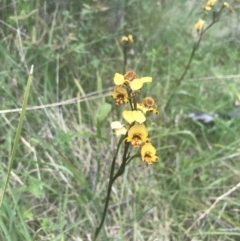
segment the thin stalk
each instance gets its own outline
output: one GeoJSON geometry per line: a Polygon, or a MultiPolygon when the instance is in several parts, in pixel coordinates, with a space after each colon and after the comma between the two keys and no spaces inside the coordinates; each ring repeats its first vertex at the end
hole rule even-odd
{"type": "Polygon", "coordinates": [[[121,144],[125,137],[122,137],[119,141],[115,155],[114,155],[111,167],[109,182],[105,204],[101,221],[95,232],[95,234],[93,240],[93,241],[97,241],[96,240],[103,225],[105,220],[109,203],[111,194],[112,186],[114,182],[117,179],[114,179],[114,171],[117,157],[119,149],[120,149],[121,144]]]}
{"type": "Polygon", "coordinates": [[[212,21],[204,30],[199,33],[199,35],[198,39],[193,45],[192,51],[189,58],[188,62],[182,74],[179,79],[176,80],[176,85],[174,90],[167,102],[164,108],[164,111],[167,111],[169,108],[170,104],[176,93],[183,80],[187,73],[189,69],[196,51],[198,51],[197,50],[204,35],[213,25],[219,21],[220,15],[224,7],[223,5],[220,10],[216,13],[217,12],[213,12],[213,16],[212,21]]]}

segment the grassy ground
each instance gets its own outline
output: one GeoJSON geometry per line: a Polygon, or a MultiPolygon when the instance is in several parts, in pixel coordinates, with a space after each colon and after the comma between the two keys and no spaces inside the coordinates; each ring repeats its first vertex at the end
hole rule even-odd
{"type": "MultiPolygon", "coordinates": [[[[0,120],[0,174],[2,190],[9,163],[9,158],[19,117],[19,111],[13,111],[21,106],[30,65],[34,64],[34,77],[28,107],[41,106],[37,109],[27,111],[19,145],[6,194],[0,212],[0,240],[7,241],[59,241],[69,241],[90,240],[101,218],[106,192],[111,161],[117,141],[110,129],[110,123],[120,118],[120,112],[116,110],[110,96],[114,72],[123,73],[123,52],[118,39],[126,33],[133,34],[135,41],[128,49],[127,69],[133,69],[142,76],[153,76],[153,83],[144,91],[155,99],[161,115],[152,118],[151,135],[158,152],[159,162],[148,167],[137,158],[127,168],[122,178],[118,179],[114,186],[107,219],[98,240],[132,240],[136,241],[185,240],[223,241],[228,240],[240,240],[239,182],[240,126],[236,101],[240,98],[239,59],[239,5],[235,0],[234,12],[225,11],[220,20],[205,35],[193,59],[191,67],[171,102],[168,110],[163,110],[175,88],[175,80],[183,73],[196,37],[194,25],[200,17],[210,23],[212,15],[201,8],[205,1],[141,1],[107,0],[97,1],[85,0],[55,1],[31,0],[11,1],[2,0],[0,10],[1,57],[0,76],[1,109],[0,120]],[[234,118],[219,118],[213,123],[206,124],[186,118],[192,112],[217,112],[224,115],[234,110],[234,118]],[[112,109],[107,118],[101,120],[102,105],[107,106],[111,103],[112,109]],[[53,103],[61,103],[57,106],[47,106],[53,103]],[[75,102],[76,98],[81,98],[81,102],[75,102]]],[[[219,0],[216,9],[220,8],[223,1],[219,0]]]]}

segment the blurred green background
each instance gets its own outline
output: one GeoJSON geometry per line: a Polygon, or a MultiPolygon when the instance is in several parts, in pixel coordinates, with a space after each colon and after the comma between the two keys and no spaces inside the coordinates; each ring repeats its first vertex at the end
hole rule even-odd
{"type": "MultiPolygon", "coordinates": [[[[119,40],[123,35],[132,34],[135,42],[128,46],[126,70],[133,69],[140,76],[153,76],[153,83],[145,86],[142,95],[154,97],[160,116],[153,116],[148,124],[152,141],[157,148],[159,162],[149,167],[136,158],[127,168],[123,176],[115,183],[104,228],[100,234],[99,240],[167,241],[192,240],[240,240],[239,189],[223,197],[201,220],[195,222],[219,197],[230,190],[239,183],[240,156],[240,125],[237,106],[240,96],[239,54],[240,48],[239,1],[228,2],[232,7],[224,10],[219,21],[205,35],[193,59],[190,69],[166,111],[164,107],[175,89],[176,80],[183,73],[197,35],[193,25],[201,18],[210,24],[213,13],[202,9],[204,1],[190,0],[173,1],[109,0],[48,0],[26,0],[14,1],[0,0],[0,53],[1,57],[0,74],[0,96],[1,100],[0,123],[0,186],[2,190],[7,171],[13,141],[20,113],[11,111],[21,106],[30,66],[34,64],[34,77],[28,107],[43,106],[39,109],[28,110],[25,119],[21,139],[7,191],[0,213],[0,240],[5,241],[59,241],[70,241],[91,240],[95,229],[99,224],[105,198],[111,162],[117,141],[110,128],[110,122],[121,119],[121,107],[116,109],[110,96],[115,72],[123,73],[124,63],[123,47],[119,40]],[[211,123],[196,122],[187,117],[191,112],[220,113],[225,115],[230,111],[234,111],[234,118],[218,118],[211,123]],[[71,167],[64,162],[64,158],[70,161],[79,174],[73,174],[71,167]],[[62,105],[50,107],[46,105],[58,102],[62,105]],[[81,102],[75,102],[76,98],[81,98],[81,102]]],[[[214,8],[217,12],[223,2],[219,0],[214,8]]],[[[119,155],[118,165],[122,161],[119,155]]]]}

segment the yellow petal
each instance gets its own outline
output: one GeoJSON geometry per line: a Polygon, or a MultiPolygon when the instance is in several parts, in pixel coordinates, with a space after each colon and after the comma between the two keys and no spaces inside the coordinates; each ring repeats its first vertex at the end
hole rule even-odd
{"type": "Polygon", "coordinates": [[[142,105],[137,103],[137,109],[140,109],[145,115],[148,110],[148,108],[147,108],[142,105]]]}
{"type": "Polygon", "coordinates": [[[150,111],[155,114],[158,115],[159,113],[160,112],[156,109],[152,108],[150,111]]]}
{"type": "Polygon", "coordinates": [[[112,98],[116,99],[118,95],[118,93],[114,91],[111,95],[112,98]]]}
{"type": "Polygon", "coordinates": [[[135,121],[134,116],[133,117],[132,111],[123,111],[122,115],[125,120],[129,123],[131,124],[132,123],[135,121]]]}
{"type": "Polygon", "coordinates": [[[132,111],[132,113],[134,120],[141,124],[146,121],[146,117],[145,116],[141,111],[132,111]]]}
{"type": "Polygon", "coordinates": [[[197,23],[195,25],[195,29],[198,30],[202,30],[203,26],[205,22],[204,20],[200,19],[199,19],[197,23]]]}
{"type": "Polygon", "coordinates": [[[210,6],[214,6],[217,1],[218,0],[208,0],[207,4],[210,6]]]}
{"type": "Polygon", "coordinates": [[[142,79],[134,79],[134,80],[130,82],[130,88],[133,90],[138,90],[142,88],[143,84],[144,83],[140,80],[142,79]]]}
{"type": "Polygon", "coordinates": [[[204,9],[209,11],[213,8],[207,4],[205,4],[201,7],[204,9]]]}
{"type": "Polygon", "coordinates": [[[224,2],[223,5],[224,7],[229,8],[229,4],[226,2],[224,2]]]}
{"type": "Polygon", "coordinates": [[[128,35],[128,39],[131,44],[132,42],[133,44],[134,40],[132,35],[128,35]]]}
{"type": "Polygon", "coordinates": [[[122,115],[125,120],[129,123],[131,124],[132,123],[135,121],[136,121],[141,124],[144,122],[145,122],[146,118],[142,112],[141,111],[137,111],[133,110],[135,111],[123,111],[122,115]]]}
{"type": "Polygon", "coordinates": [[[114,83],[117,85],[122,85],[124,82],[124,76],[118,73],[115,73],[114,79],[114,83]]]}
{"type": "Polygon", "coordinates": [[[142,77],[141,79],[142,83],[151,82],[152,82],[152,77],[142,77]]]}
{"type": "Polygon", "coordinates": [[[121,41],[128,41],[128,37],[126,36],[122,36],[121,41]]]}
{"type": "Polygon", "coordinates": [[[156,151],[155,147],[153,147],[151,143],[146,143],[142,146],[141,153],[143,158],[143,154],[144,156],[146,152],[148,152],[152,154],[153,155],[157,154],[156,153],[156,151]]]}
{"type": "Polygon", "coordinates": [[[148,136],[148,132],[146,127],[142,124],[138,125],[136,125],[138,128],[138,133],[142,136],[147,137],[148,136]]]}

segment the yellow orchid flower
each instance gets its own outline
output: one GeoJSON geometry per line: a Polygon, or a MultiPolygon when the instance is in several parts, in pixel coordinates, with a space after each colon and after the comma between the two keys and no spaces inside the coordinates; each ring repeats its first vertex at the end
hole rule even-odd
{"type": "Polygon", "coordinates": [[[195,25],[195,29],[199,31],[202,30],[203,26],[205,22],[205,21],[201,19],[199,19],[197,23],[195,25]]]}
{"type": "Polygon", "coordinates": [[[156,150],[152,145],[150,142],[149,143],[145,143],[142,147],[141,149],[141,153],[142,161],[145,161],[148,165],[158,161],[158,157],[154,154],[156,154],[156,150]]]}
{"type": "Polygon", "coordinates": [[[114,91],[111,95],[112,98],[116,99],[116,100],[115,104],[118,105],[122,105],[124,103],[128,103],[128,94],[126,90],[127,89],[122,88],[124,87],[118,86],[114,89],[114,91]]]}
{"type": "Polygon", "coordinates": [[[117,85],[121,85],[126,84],[124,85],[129,85],[132,90],[137,90],[141,89],[144,83],[148,82],[152,82],[152,78],[150,77],[148,77],[136,78],[136,73],[132,70],[130,70],[124,75],[117,73],[115,73],[114,79],[114,83],[117,85]]]}
{"type": "Polygon", "coordinates": [[[141,104],[137,104],[137,109],[139,109],[143,111],[144,113],[148,112],[152,112],[156,114],[160,114],[159,113],[157,110],[157,106],[156,106],[154,101],[153,98],[149,97],[147,97],[143,99],[141,104]]]}
{"type": "Polygon", "coordinates": [[[146,128],[143,124],[138,124],[133,126],[129,129],[127,138],[126,139],[125,138],[126,142],[131,142],[132,146],[135,147],[139,147],[141,144],[146,142],[149,141],[147,137],[148,136],[148,132],[146,128]]]}

